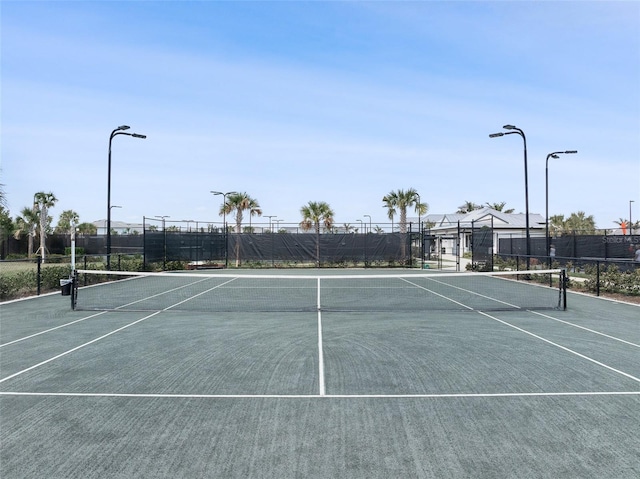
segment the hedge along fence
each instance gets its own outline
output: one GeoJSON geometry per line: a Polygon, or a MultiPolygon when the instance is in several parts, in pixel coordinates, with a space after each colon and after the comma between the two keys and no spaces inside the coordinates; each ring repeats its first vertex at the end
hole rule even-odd
{"type": "Polygon", "coordinates": [[[60,279],[67,278],[71,275],[70,258],[48,258],[46,263],[42,264],[41,257],[34,259],[1,261],[0,266],[0,300],[4,301],[54,291],[60,289],[60,279]]]}
{"type": "MultiPolygon", "coordinates": [[[[71,256],[53,256],[48,258],[44,264],[40,257],[29,259],[0,261],[0,302],[60,290],[60,280],[71,277],[71,256]]],[[[112,259],[112,269],[117,269],[125,271],[143,271],[143,260],[141,255],[117,255],[117,260],[112,259]]],[[[106,270],[105,257],[87,256],[77,257],[76,269],[106,270]]]]}

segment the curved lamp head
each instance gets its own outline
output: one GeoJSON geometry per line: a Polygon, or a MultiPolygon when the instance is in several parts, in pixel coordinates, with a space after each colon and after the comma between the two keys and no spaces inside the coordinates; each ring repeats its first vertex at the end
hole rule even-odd
{"type": "Polygon", "coordinates": [[[126,130],[130,129],[130,126],[126,125],[122,125],[118,127],[117,126],[116,131],[126,130]]]}

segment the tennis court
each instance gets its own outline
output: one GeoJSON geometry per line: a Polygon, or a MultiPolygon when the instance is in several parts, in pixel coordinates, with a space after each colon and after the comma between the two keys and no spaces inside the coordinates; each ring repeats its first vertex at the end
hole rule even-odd
{"type": "Polygon", "coordinates": [[[558,288],[510,277],[452,281],[448,274],[378,274],[375,270],[348,278],[335,271],[294,272],[277,275],[255,271],[229,277],[223,272],[215,275],[134,276],[84,288],[80,280],[75,311],[68,298],[57,294],[2,304],[0,323],[0,413],[2,441],[0,472],[6,478],[35,477],[226,477],[343,477],[356,478],[529,477],[624,478],[640,476],[640,307],[568,292],[566,311],[558,288]]]}

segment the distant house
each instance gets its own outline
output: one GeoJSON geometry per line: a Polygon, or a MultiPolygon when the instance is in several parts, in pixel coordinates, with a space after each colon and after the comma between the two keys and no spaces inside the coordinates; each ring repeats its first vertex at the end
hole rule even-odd
{"type": "MultiPolygon", "coordinates": [[[[111,228],[112,234],[126,235],[131,234],[143,234],[143,225],[139,223],[129,223],[118,221],[111,221],[111,228]]],[[[107,231],[106,225],[107,221],[103,219],[103,220],[94,221],[92,224],[96,227],[97,230],[96,235],[106,235],[107,231]]]]}
{"type": "MultiPolygon", "coordinates": [[[[479,228],[493,225],[494,245],[494,253],[496,253],[500,238],[510,237],[515,238],[526,238],[526,214],[509,214],[490,208],[486,207],[463,214],[430,214],[420,218],[424,227],[431,225],[430,232],[436,239],[436,244],[447,254],[457,254],[459,245],[461,255],[466,252],[471,251],[471,244],[472,228],[479,228]]],[[[545,218],[538,214],[529,213],[529,231],[530,237],[545,237],[545,218]]],[[[408,220],[418,224],[418,218],[408,218],[408,220]]]]}

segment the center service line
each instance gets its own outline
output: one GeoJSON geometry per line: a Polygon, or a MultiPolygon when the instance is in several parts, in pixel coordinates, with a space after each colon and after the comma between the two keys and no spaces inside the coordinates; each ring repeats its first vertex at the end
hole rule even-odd
{"type": "Polygon", "coordinates": [[[322,330],[321,310],[320,301],[320,279],[318,276],[317,281],[317,311],[318,339],[318,350],[319,372],[319,396],[325,396],[326,392],[325,390],[324,369],[323,349],[322,330]]]}

